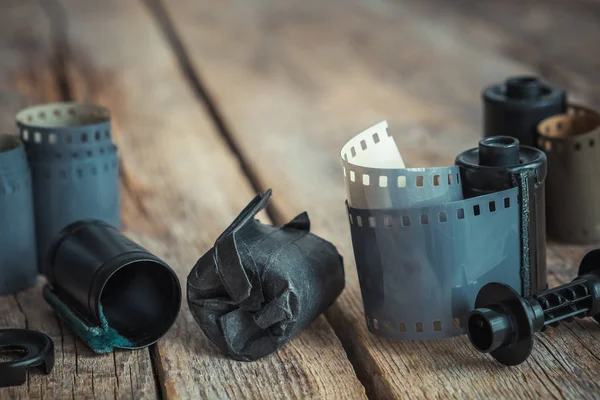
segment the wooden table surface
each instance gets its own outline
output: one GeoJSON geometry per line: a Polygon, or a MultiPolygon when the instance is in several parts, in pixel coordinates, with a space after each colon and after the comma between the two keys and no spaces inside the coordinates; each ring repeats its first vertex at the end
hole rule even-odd
{"type": "MultiPolygon", "coordinates": [[[[411,398],[600,398],[600,328],[594,320],[580,320],[538,335],[532,356],[520,367],[506,368],[473,350],[465,336],[450,340],[414,342],[391,341],[370,335],[366,328],[344,205],[344,189],[338,150],[352,135],[386,118],[408,165],[415,167],[449,165],[459,151],[475,146],[481,133],[480,88],[512,74],[535,73],[570,90],[571,99],[600,107],[600,4],[596,1],[531,0],[461,1],[417,0],[167,0],[2,0],[0,4],[0,130],[15,132],[14,114],[25,105],[60,100],[92,101],[111,108],[116,141],[121,151],[122,214],[127,234],[172,265],[184,284],[188,271],[256,192],[273,188],[274,196],[263,221],[281,225],[305,209],[312,218],[314,232],[333,242],[345,257],[347,288],[331,309],[277,353],[252,364],[224,359],[208,342],[185,305],[175,325],[163,339],[148,349],[96,356],[57,319],[41,297],[42,278],[36,288],[0,299],[0,327],[28,327],[49,333],[56,345],[56,366],[51,376],[31,372],[27,385],[0,390],[0,398],[169,398],[411,398]]],[[[550,243],[548,253],[550,286],[572,279],[582,255],[591,248],[550,243]]]]}

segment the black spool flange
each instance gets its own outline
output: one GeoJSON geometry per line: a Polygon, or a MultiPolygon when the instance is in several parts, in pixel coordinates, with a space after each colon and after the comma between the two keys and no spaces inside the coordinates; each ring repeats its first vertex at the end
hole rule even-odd
{"type": "Polygon", "coordinates": [[[536,146],[537,133],[536,128],[539,122],[550,116],[562,113],[566,110],[566,92],[560,88],[543,83],[538,78],[530,76],[518,76],[509,78],[504,83],[491,85],[483,90],[482,95],[484,106],[484,137],[505,135],[517,138],[523,146],[536,146]]]}
{"type": "Polygon", "coordinates": [[[520,364],[527,359],[532,350],[535,333],[544,330],[550,326],[555,327],[562,321],[569,322],[577,318],[592,317],[600,322],[600,250],[594,250],[586,255],[580,265],[578,277],[571,282],[549,289],[527,298],[520,296],[508,286],[500,283],[489,283],[482,288],[476,297],[475,308],[470,314],[468,321],[468,335],[471,342],[478,351],[491,354],[500,363],[511,366],[520,364]]]}

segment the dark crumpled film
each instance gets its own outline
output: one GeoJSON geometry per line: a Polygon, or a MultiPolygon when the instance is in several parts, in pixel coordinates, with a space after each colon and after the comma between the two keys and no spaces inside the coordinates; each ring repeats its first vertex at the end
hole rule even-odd
{"type": "Polygon", "coordinates": [[[264,195],[257,195],[216,241],[214,247],[198,260],[188,277],[188,304],[195,319],[209,339],[229,357],[242,361],[252,361],[273,353],[326,310],[336,299],[342,291],[345,283],[342,257],[332,244],[310,233],[310,222],[306,212],[299,215],[286,225],[280,228],[262,224],[253,217],[267,205],[271,193],[269,189],[264,195]]]}

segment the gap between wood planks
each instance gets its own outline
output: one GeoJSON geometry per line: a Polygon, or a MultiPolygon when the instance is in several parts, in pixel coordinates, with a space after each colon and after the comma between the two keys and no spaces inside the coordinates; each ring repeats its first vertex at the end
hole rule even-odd
{"type": "MultiPolygon", "coordinates": [[[[58,96],[58,101],[74,101],[74,92],[66,66],[71,54],[68,36],[69,26],[69,20],[63,5],[58,0],[39,0],[38,2],[43,12],[47,17],[50,24],[50,40],[52,44],[51,57],[51,61],[53,69],[53,75],[58,96]]],[[[161,387],[157,364],[158,357],[156,349],[156,343],[148,347],[156,395],[158,399],[162,400],[164,398],[161,387]]],[[[126,191],[130,194],[139,210],[141,215],[148,217],[148,215],[142,204],[137,200],[137,196],[132,188],[132,184],[123,166],[122,160],[119,156],[120,178],[121,183],[126,191]]],[[[27,317],[18,301],[16,294],[15,299],[27,322],[27,317]]],[[[116,359],[115,357],[115,374],[117,374],[116,359]]],[[[78,361],[76,356],[75,363],[78,361]]]]}
{"type": "MultiPolygon", "coordinates": [[[[181,72],[192,88],[200,104],[205,108],[218,132],[223,138],[231,151],[238,160],[243,173],[249,181],[254,191],[258,193],[268,189],[261,181],[238,146],[216,102],[203,82],[200,74],[194,66],[182,41],[171,19],[163,5],[162,0],[141,0],[149,10],[151,14],[174,54],[181,72]]],[[[356,352],[348,343],[343,336],[339,335],[335,328],[338,324],[333,324],[325,312],[324,316],[333,329],[343,348],[349,361],[353,367],[357,377],[365,389],[366,394],[368,398],[374,398],[375,392],[369,383],[367,376],[368,372],[361,368],[356,352]]],[[[265,210],[270,220],[279,225],[286,223],[283,215],[271,201],[265,210]]]]}
{"type": "MultiPolygon", "coordinates": [[[[183,75],[191,87],[200,105],[207,111],[214,126],[227,144],[229,149],[238,161],[243,173],[255,192],[266,190],[250,166],[233,139],[229,129],[215,102],[206,88],[197,72],[193,67],[189,57],[160,1],[152,0],[143,0],[152,17],[157,24],[160,32],[164,35],[183,75]]],[[[39,0],[39,5],[50,22],[51,62],[53,83],[59,101],[74,101],[76,96],[75,84],[71,80],[67,65],[73,56],[69,38],[69,19],[62,3],[56,0],[44,1],[39,0]]],[[[155,344],[148,348],[156,390],[156,394],[160,399],[164,398],[159,373],[159,354],[155,344]]],[[[136,201],[135,182],[131,183],[126,169],[121,168],[120,180],[124,190],[131,196],[138,210],[144,217],[149,218],[142,204],[136,201]]],[[[269,218],[280,225],[283,221],[283,215],[271,203],[266,211],[269,218]]],[[[340,339],[347,356],[350,351],[340,339]]],[[[352,364],[355,372],[359,372],[356,365],[352,364]]],[[[119,166],[123,167],[122,159],[119,166]]],[[[354,358],[350,357],[351,363],[354,358]]]]}
{"type": "MultiPolygon", "coordinates": [[[[211,97],[209,91],[202,82],[199,72],[194,66],[193,59],[196,53],[188,53],[183,42],[186,36],[184,28],[173,24],[164,6],[169,3],[161,3],[161,0],[144,0],[163,31],[166,38],[170,43],[180,64],[180,67],[191,84],[201,90],[199,97],[204,106],[214,110],[220,122],[224,122],[217,104],[217,98],[211,97]]],[[[372,379],[365,379],[369,373],[369,365],[356,362],[363,348],[356,346],[349,345],[348,341],[352,340],[345,335],[339,323],[329,316],[328,320],[345,349],[347,356],[352,363],[356,373],[367,390],[367,394],[371,397],[378,391],[372,387],[377,383],[372,379]]],[[[259,173],[253,166],[248,167],[253,158],[246,158],[237,149],[236,139],[232,139],[236,130],[230,130],[223,124],[220,132],[229,144],[233,146],[232,150],[244,165],[244,171],[256,190],[263,188],[259,179],[255,176],[259,173]]],[[[270,214],[274,222],[279,223],[283,221],[282,215],[271,205],[270,214]]],[[[559,393],[563,390],[553,382],[552,377],[543,370],[543,364],[534,359],[539,367],[559,393]]],[[[561,364],[561,360],[555,356],[545,342],[541,344],[554,359],[556,363],[561,364]]],[[[386,388],[378,392],[389,393],[394,392],[386,388]]],[[[222,111],[228,111],[223,104],[222,111]]],[[[210,79],[204,83],[211,84],[210,79]]],[[[237,142],[242,142],[238,136],[237,142]]],[[[538,377],[541,383],[544,379],[538,377]]],[[[234,124],[230,119],[232,128],[234,124]]],[[[474,103],[468,103],[470,107],[474,103]]],[[[534,64],[534,69],[538,69],[534,64]]],[[[384,384],[388,384],[387,380],[384,384]]]]}
{"type": "MultiPolygon", "coordinates": [[[[199,102],[206,110],[217,131],[225,141],[230,150],[238,160],[243,173],[249,181],[254,191],[258,193],[267,190],[261,183],[257,175],[252,169],[233,138],[231,131],[220,111],[216,101],[214,101],[209,91],[204,84],[199,73],[194,67],[192,62],[161,1],[162,0],[141,0],[149,10],[150,14],[157,24],[160,32],[164,35],[166,40],[174,54],[175,58],[184,77],[187,80],[199,102]]],[[[282,214],[279,213],[273,203],[269,203],[266,209],[267,216],[277,224],[282,223],[282,214]]]]}

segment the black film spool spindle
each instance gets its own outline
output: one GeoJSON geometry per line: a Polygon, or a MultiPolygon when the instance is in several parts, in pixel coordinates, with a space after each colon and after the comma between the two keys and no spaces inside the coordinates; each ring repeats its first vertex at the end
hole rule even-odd
{"type": "Polygon", "coordinates": [[[550,326],[555,327],[562,322],[571,322],[576,318],[593,317],[600,322],[600,250],[594,250],[586,255],[581,263],[578,276],[573,281],[526,298],[518,295],[514,290],[504,284],[496,283],[489,283],[481,289],[476,300],[475,309],[471,312],[468,322],[468,334],[471,342],[478,351],[490,354],[498,361],[506,365],[517,365],[526,360],[531,352],[535,333],[542,331],[550,326]]]}

